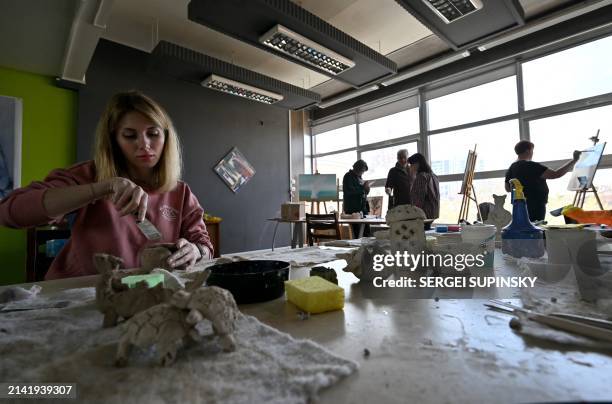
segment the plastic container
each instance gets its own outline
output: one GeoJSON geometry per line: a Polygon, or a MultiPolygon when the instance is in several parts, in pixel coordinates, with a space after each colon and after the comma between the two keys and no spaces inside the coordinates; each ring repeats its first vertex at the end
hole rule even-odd
{"type": "Polygon", "coordinates": [[[484,265],[482,268],[486,269],[493,268],[494,260],[495,244],[496,228],[494,225],[480,224],[474,225],[462,225],[461,238],[463,242],[482,248],[483,252],[487,252],[484,258],[484,265]]]}
{"type": "Polygon", "coordinates": [[[596,232],[584,229],[546,229],[546,248],[548,255],[548,262],[554,264],[569,264],[578,262],[582,263],[586,262],[589,266],[593,266],[597,264],[596,249],[596,232]]]}

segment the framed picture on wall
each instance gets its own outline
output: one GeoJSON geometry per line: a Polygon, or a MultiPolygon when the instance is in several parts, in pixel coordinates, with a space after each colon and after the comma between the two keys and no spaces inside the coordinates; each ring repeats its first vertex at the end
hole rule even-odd
{"type": "Polygon", "coordinates": [[[242,153],[235,147],[214,167],[214,170],[219,176],[234,193],[254,176],[255,170],[251,164],[246,159],[242,153]]]}
{"type": "Polygon", "coordinates": [[[0,96],[0,199],[4,198],[14,189],[20,187],[21,171],[21,147],[22,125],[22,100],[12,97],[0,96]]]}

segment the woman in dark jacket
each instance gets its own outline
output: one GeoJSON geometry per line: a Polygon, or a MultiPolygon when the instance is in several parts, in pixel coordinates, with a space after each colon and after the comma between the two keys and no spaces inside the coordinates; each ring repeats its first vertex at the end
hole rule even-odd
{"type": "Polygon", "coordinates": [[[437,177],[431,169],[424,156],[418,152],[408,158],[409,168],[410,173],[413,178],[411,188],[411,199],[412,205],[419,207],[424,211],[428,219],[435,219],[439,217],[440,203],[439,181],[437,177]]]}
{"type": "MultiPolygon", "coordinates": [[[[368,169],[366,162],[362,160],[358,160],[353,164],[353,168],[346,173],[343,178],[343,207],[344,213],[350,214],[353,213],[362,213],[365,217],[369,212],[369,205],[367,201],[367,195],[370,191],[370,187],[368,181],[363,181],[362,176],[368,169]]],[[[357,236],[359,225],[352,225],[354,234],[357,236]]],[[[366,225],[364,232],[364,236],[369,236],[369,225],[366,225]]]]}

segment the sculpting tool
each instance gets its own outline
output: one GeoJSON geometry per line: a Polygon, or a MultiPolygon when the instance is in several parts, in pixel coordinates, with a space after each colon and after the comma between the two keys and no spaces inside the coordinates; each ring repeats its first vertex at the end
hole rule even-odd
{"type": "Polygon", "coordinates": [[[157,228],[147,219],[145,217],[141,222],[136,218],[136,224],[145,237],[149,240],[153,241],[157,241],[161,239],[161,234],[157,228]]]}

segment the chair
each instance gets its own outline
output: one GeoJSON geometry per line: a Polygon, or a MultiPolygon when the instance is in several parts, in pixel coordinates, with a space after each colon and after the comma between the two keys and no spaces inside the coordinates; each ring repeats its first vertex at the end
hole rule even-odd
{"type": "Polygon", "coordinates": [[[316,238],[317,244],[321,239],[336,240],[341,240],[340,229],[337,215],[335,213],[329,214],[310,214],[306,213],[306,230],[308,245],[313,247],[316,238]]]}

